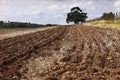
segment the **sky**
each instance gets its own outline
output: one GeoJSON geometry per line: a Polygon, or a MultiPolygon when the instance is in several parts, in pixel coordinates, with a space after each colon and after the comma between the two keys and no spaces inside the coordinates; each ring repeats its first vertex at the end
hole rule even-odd
{"type": "Polygon", "coordinates": [[[86,12],[88,16],[88,20],[91,19],[99,17],[105,12],[120,12],[120,0],[0,0],[0,20],[7,21],[24,22],[28,22],[40,24],[66,24],[66,17],[68,12],[70,12],[70,10],[72,7],[76,7],[76,6],[80,7],[83,11],[84,12],[86,12]]]}

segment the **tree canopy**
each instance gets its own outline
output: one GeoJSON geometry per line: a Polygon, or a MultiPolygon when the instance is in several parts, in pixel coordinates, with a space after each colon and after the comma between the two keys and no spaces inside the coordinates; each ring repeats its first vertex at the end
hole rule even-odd
{"type": "Polygon", "coordinates": [[[71,22],[75,22],[73,23],[78,24],[79,22],[83,23],[81,22],[85,22],[88,17],[87,18],[87,13],[82,12],[82,10],[78,7],[74,7],[70,10],[72,11],[68,13],[67,16],[66,22],[68,23],[71,22]]]}
{"type": "Polygon", "coordinates": [[[106,20],[114,20],[115,18],[115,14],[111,12],[109,13],[103,13],[103,16],[102,14],[101,19],[106,20]]]}

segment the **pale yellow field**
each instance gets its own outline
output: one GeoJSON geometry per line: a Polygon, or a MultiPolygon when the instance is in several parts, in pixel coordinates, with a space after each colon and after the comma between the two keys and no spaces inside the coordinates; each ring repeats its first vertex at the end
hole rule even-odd
{"type": "Polygon", "coordinates": [[[100,20],[102,21],[97,21],[87,22],[83,25],[88,26],[92,26],[99,27],[108,28],[112,28],[119,29],[120,31],[120,20],[110,21],[100,20]]]}

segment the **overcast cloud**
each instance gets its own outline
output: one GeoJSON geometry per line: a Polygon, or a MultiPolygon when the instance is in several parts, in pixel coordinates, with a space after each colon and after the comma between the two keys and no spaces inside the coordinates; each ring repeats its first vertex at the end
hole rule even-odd
{"type": "Polygon", "coordinates": [[[116,12],[120,12],[120,0],[0,0],[0,20],[8,21],[29,22],[43,24],[53,23],[56,24],[65,24],[66,14],[71,10],[69,9],[75,6],[79,6],[83,11],[88,13],[88,19],[96,18],[97,17],[101,16],[103,12],[111,12],[109,11],[116,12]]]}

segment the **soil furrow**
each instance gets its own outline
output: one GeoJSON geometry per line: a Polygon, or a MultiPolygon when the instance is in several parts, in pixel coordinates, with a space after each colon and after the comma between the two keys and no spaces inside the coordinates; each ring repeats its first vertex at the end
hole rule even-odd
{"type": "Polygon", "coordinates": [[[18,80],[22,79],[29,80],[52,80],[50,79],[59,80],[108,80],[106,79],[113,80],[119,80],[120,78],[120,44],[120,31],[111,29],[97,28],[85,26],[81,26],[75,25],[77,26],[62,26],[52,29],[37,32],[20,36],[12,38],[5,39],[0,41],[0,79],[2,80],[6,79],[7,80],[18,80]]]}

